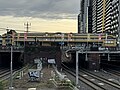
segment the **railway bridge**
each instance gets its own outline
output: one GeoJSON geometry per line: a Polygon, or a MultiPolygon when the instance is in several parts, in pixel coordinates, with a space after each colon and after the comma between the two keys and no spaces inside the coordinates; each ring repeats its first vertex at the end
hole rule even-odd
{"type": "MultiPolygon", "coordinates": [[[[1,36],[0,43],[1,41],[0,50],[0,63],[1,67],[3,65],[8,67],[10,62],[10,53],[11,51],[10,46],[14,47],[13,48],[13,59],[15,62],[14,66],[15,65],[16,66],[28,63],[28,62],[32,62],[33,64],[33,59],[37,58],[41,58],[45,59],[46,57],[49,58],[55,58],[57,61],[58,66],[60,67],[61,59],[60,55],[61,56],[67,56],[62,54],[61,52],[65,50],[64,49],[64,47],[68,47],[68,49],[64,51],[67,52],[69,48],[74,49],[77,47],[77,48],[82,47],[86,49],[81,52],[80,51],[78,52],[83,61],[80,61],[86,64],[86,63],[90,63],[94,61],[95,57],[98,64],[99,66],[99,61],[106,60],[114,60],[118,59],[120,55],[118,54],[120,53],[118,49],[118,51],[112,51],[117,49],[116,37],[112,35],[100,34],[87,34],[69,33],[59,33],[61,32],[53,33],[48,33],[46,32],[44,33],[6,33],[1,36]],[[94,47],[101,47],[108,48],[108,51],[94,51],[94,47]],[[111,59],[106,59],[109,58],[111,59]]],[[[75,58],[76,51],[74,50],[69,51],[71,52],[72,59],[76,59],[75,58]]],[[[64,61],[63,59],[67,58],[65,57],[61,60],[64,61]]],[[[66,53],[62,53],[64,54],[66,53]]],[[[71,59],[70,57],[69,59],[71,59]]]]}
{"type": "Polygon", "coordinates": [[[102,65],[108,64],[115,65],[119,66],[120,62],[120,50],[115,50],[117,51],[113,50],[110,50],[108,49],[100,51],[97,49],[92,49],[90,50],[81,48],[77,48],[75,49],[71,49],[65,50],[66,56],[67,57],[71,57],[71,60],[62,61],[64,62],[68,61],[67,62],[72,64],[72,66],[76,66],[76,59],[78,59],[78,63],[80,64],[80,67],[82,67],[92,70],[100,70],[98,69],[105,67],[102,65]]]}

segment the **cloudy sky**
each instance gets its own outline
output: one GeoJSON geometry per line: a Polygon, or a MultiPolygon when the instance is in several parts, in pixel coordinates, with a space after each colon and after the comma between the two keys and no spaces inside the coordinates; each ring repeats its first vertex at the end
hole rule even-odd
{"type": "Polygon", "coordinates": [[[32,31],[47,32],[77,32],[77,16],[79,12],[79,6],[80,0],[0,0],[0,33],[4,32],[4,29],[1,28],[7,28],[7,27],[12,29],[21,30],[25,30],[24,23],[28,22],[31,23],[30,29],[28,30],[32,31]]]}

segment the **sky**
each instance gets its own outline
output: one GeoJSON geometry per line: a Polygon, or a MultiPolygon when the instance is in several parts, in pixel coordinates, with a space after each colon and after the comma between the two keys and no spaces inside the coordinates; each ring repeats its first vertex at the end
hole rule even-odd
{"type": "Polygon", "coordinates": [[[25,24],[28,22],[29,23],[31,23],[29,30],[29,31],[34,32],[63,32],[67,33],[71,32],[76,33],[77,31],[77,15],[79,14],[80,0],[0,0],[0,34],[4,32],[5,32],[6,27],[7,28],[16,30],[20,30],[24,32],[26,29],[24,25],[25,24]]]}

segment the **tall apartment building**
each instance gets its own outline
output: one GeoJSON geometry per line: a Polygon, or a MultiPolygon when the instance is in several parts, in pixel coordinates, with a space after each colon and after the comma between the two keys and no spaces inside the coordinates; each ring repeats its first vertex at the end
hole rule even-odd
{"type": "Polygon", "coordinates": [[[118,43],[119,47],[120,47],[119,43],[120,45],[120,21],[119,23],[120,19],[120,1],[118,0],[93,0],[92,3],[92,17],[93,15],[92,22],[92,26],[93,24],[92,31],[94,33],[105,33],[115,35],[118,37],[117,40],[119,44],[118,43]]]}
{"type": "Polygon", "coordinates": [[[82,33],[83,29],[82,31],[82,23],[81,18],[81,14],[79,14],[78,17],[78,33],[82,33]]]}
{"type": "Polygon", "coordinates": [[[120,48],[120,1],[118,0],[112,0],[112,14],[111,27],[111,34],[112,34],[116,35],[118,44],[120,48]]]}
{"type": "Polygon", "coordinates": [[[93,0],[92,5],[92,31],[93,33],[97,33],[97,0],[93,0]]]}
{"type": "Polygon", "coordinates": [[[84,3],[85,5],[84,0],[81,0],[80,7],[81,11],[80,9],[80,14],[78,16],[78,33],[85,33],[84,27],[86,26],[82,23],[86,22],[84,20],[84,14],[86,16],[84,12],[84,3]]]}
{"type": "Polygon", "coordinates": [[[118,24],[119,18],[119,6],[120,8],[119,4],[119,0],[93,0],[92,4],[93,6],[92,13],[93,17],[92,21],[93,19],[93,24],[92,22],[93,28],[92,26],[93,33],[105,33],[112,34],[116,35],[117,34],[119,29],[118,30],[119,22],[118,24]]]}
{"type": "Polygon", "coordinates": [[[105,5],[105,33],[109,34],[113,34],[111,33],[112,31],[112,27],[111,29],[112,25],[112,2],[111,1],[113,0],[106,0],[105,5]]]}
{"type": "Polygon", "coordinates": [[[93,6],[92,10],[92,14],[93,18],[92,17],[93,22],[92,25],[93,25],[92,29],[93,33],[104,33],[105,31],[105,0],[93,0],[92,5],[93,6]]]}
{"type": "Polygon", "coordinates": [[[81,0],[81,7],[80,14],[78,16],[78,33],[92,33],[92,0],[81,0]]]}

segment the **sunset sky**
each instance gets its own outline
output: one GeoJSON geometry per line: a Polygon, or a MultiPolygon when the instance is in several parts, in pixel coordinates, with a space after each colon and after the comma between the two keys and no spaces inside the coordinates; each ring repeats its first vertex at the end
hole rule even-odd
{"type": "Polygon", "coordinates": [[[43,32],[68,32],[66,33],[73,32],[77,32],[77,15],[79,14],[80,0],[0,0],[0,34],[5,32],[5,29],[3,28],[8,28],[17,30],[21,30],[23,31],[25,30],[24,23],[28,22],[32,24],[31,25],[29,31],[34,32],[32,31],[43,32]]]}

